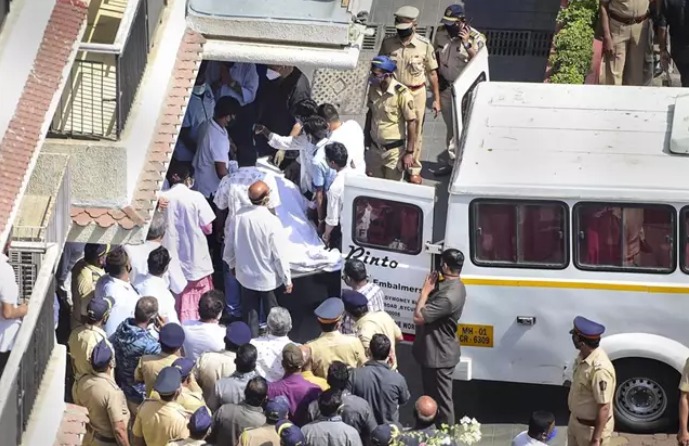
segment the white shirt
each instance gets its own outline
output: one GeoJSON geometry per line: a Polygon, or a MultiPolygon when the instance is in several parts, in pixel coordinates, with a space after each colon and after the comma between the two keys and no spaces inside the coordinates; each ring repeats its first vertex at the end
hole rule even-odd
{"type": "Polygon", "coordinates": [[[366,174],[364,135],[362,128],[355,120],[348,120],[332,132],[329,142],[337,142],[341,143],[346,147],[348,155],[348,163],[351,167],[353,163],[353,169],[357,172],[364,175],[366,174]]]}
{"type": "Polygon", "coordinates": [[[511,444],[513,446],[547,446],[547,444],[533,438],[529,436],[527,430],[514,437],[511,444]]]}
{"type": "Polygon", "coordinates": [[[175,323],[180,324],[179,318],[175,309],[175,300],[164,279],[147,273],[147,274],[138,277],[138,281],[134,283],[134,287],[138,292],[140,296],[148,296],[156,298],[158,302],[159,314],[168,320],[168,323],[175,323]]]}
{"type": "Polygon", "coordinates": [[[135,308],[140,296],[130,283],[111,276],[106,274],[97,281],[95,289],[95,298],[102,298],[108,296],[114,299],[114,304],[110,312],[110,316],[106,322],[104,329],[108,337],[114,334],[120,323],[129,318],[133,317],[135,308]]]}
{"type": "Polygon", "coordinates": [[[269,382],[276,382],[283,378],[285,372],[282,363],[282,351],[287,344],[294,343],[286,336],[280,337],[268,334],[253,339],[249,342],[257,348],[257,353],[256,371],[269,382]]]}
{"type": "Polygon", "coordinates": [[[285,249],[286,232],[277,216],[273,215],[266,206],[252,206],[241,208],[237,214],[234,241],[228,253],[228,264],[231,269],[236,269],[236,277],[240,284],[246,288],[256,291],[273,291],[281,285],[291,285],[291,272],[285,249]]]}
{"type": "Polygon", "coordinates": [[[176,184],[162,195],[170,201],[165,212],[167,220],[167,229],[162,243],[168,250],[171,257],[179,259],[182,271],[187,281],[196,281],[213,274],[213,267],[206,237],[201,228],[210,224],[215,218],[215,214],[207,201],[201,193],[191,190],[183,184],[176,184]]]}
{"type": "Polygon", "coordinates": [[[195,189],[207,197],[215,193],[220,182],[215,166],[215,162],[224,162],[229,170],[229,161],[230,143],[227,131],[211,119],[203,125],[199,132],[199,138],[197,151],[192,162],[195,172],[195,189]]]}
{"type": "Polygon", "coordinates": [[[183,326],[185,333],[185,340],[183,345],[185,357],[189,358],[195,361],[204,353],[209,352],[222,352],[225,348],[225,344],[224,340],[226,333],[226,328],[216,323],[211,323],[189,320],[184,322],[183,326]]]}
{"type": "Polygon", "coordinates": [[[344,202],[345,177],[353,174],[355,175],[359,173],[357,172],[347,166],[335,174],[335,178],[327,192],[327,205],[325,223],[330,226],[336,226],[339,224],[344,202]]]}
{"type": "MultiPolygon", "coordinates": [[[[213,118],[215,105],[215,101],[210,87],[206,86],[206,91],[200,96],[192,93],[189,100],[186,112],[183,119],[182,128],[189,127],[190,129],[189,135],[191,139],[198,143],[199,130],[203,123],[213,118]]],[[[187,147],[182,139],[178,138],[174,151],[174,158],[179,161],[190,162],[194,159],[194,153],[191,149],[187,147]]]]}
{"type": "MultiPolygon", "coordinates": [[[[269,136],[268,144],[272,147],[278,150],[286,150],[299,151],[299,156],[298,160],[301,166],[300,173],[300,186],[302,193],[313,192],[313,157],[317,150],[315,145],[311,143],[308,137],[302,133],[296,137],[282,136],[271,133],[269,136]]],[[[322,140],[324,146],[327,140],[322,140]]]]}
{"type": "Polygon", "coordinates": [[[243,207],[252,205],[248,196],[248,190],[251,185],[257,181],[261,180],[265,182],[271,191],[268,206],[269,209],[274,209],[280,204],[280,200],[276,181],[272,175],[268,175],[260,170],[253,166],[239,168],[237,172],[226,176],[222,180],[214,198],[214,202],[218,209],[228,211],[224,229],[225,241],[225,246],[223,256],[223,260],[229,264],[228,254],[232,248],[228,248],[229,244],[233,243],[235,223],[237,212],[243,207]]]}
{"type": "MultiPolygon", "coordinates": [[[[19,290],[14,270],[9,263],[9,259],[5,254],[0,254],[0,303],[9,304],[15,307],[19,304],[19,290]]],[[[15,339],[21,325],[21,319],[5,319],[0,312],[0,352],[9,352],[13,347],[15,339]]]]}
{"type": "MultiPolygon", "coordinates": [[[[123,245],[129,257],[132,269],[129,274],[131,283],[135,284],[139,281],[139,277],[148,274],[148,257],[151,252],[161,246],[160,242],[150,240],[138,245],[123,245]]],[[[176,257],[171,257],[168,269],[163,277],[167,287],[175,293],[180,294],[187,285],[187,281],[181,268],[179,261],[176,257]]]]}

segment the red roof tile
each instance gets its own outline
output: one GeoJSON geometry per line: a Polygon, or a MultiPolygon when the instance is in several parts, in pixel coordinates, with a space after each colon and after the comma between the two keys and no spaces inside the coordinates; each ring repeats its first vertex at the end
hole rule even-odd
{"type": "Polygon", "coordinates": [[[0,143],[0,179],[0,233],[6,228],[9,222],[13,207],[19,206],[19,200],[23,185],[31,173],[29,169],[33,158],[39,149],[38,144],[42,137],[41,127],[43,122],[52,118],[48,114],[53,98],[61,93],[60,89],[64,68],[71,64],[74,45],[80,40],[84,22],[87,15],[87,7],[83,2],[76,0],[57,0],[48,22],[32,68],[6,132],[0,143]]]}
{"type": "Polygon", "coordinates": [[[187,30],[179,47],[172,77],[169,81],[167,97],[159,113],[156,131],[149,147],[144,166],[139,176],[131,204],[119,209],[73,207],[71,213],[73,222],[79,226],[86,226],[93,223],[102,228],[112,227],[117,224],[123,229],[128,230],[143,226],[151,217],[156,205],[158,192],[162,186],[186,109],[189,95],[194,83],[202,57],[202,53],[205,37],[195,32],[187,30]]]}

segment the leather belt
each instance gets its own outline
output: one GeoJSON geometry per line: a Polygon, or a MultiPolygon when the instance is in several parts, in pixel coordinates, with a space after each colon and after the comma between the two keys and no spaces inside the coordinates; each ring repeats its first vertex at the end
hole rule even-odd
{"type": "MultiPolygon", "coordinates": [[[[595,427],[595,420],[590,420],[579,418],[577,417],[576,419],[580,424],[591,427],[595,427]]],[[[610,417],[606,422],[610,420],[610,417]]]]}
{"type": "Polygon", "coordinates": [[[404,146],[405,142],[404,140],[397,140],[386,144],[381,145],[374,142],[374,144],[385,151],[387,151],[404,146]]]}
{"type": "Polygon", "coordinates": [[[608,12],[609,17],[616,21],[626,25],[631,25],[641,23],[648,19],[651,13],[647,12],[641,16],[637,17],[622,17],[611,11],[608,12]]]}
{"type": "Polygon", "coordinates": [[[407,89],[408,88],[413,91],[423,88],[427,85],[424,84],[426,83],[414,86],[411,86],[407,85],[407,89]]]}
{"type": "Polygon", "coordinates": [[[92,431],[93,435],[93,438],[101,442],[106,443],[117,444],[117,440],[114,438],[108,437],[100,434],[94,431],[92,431]]]}

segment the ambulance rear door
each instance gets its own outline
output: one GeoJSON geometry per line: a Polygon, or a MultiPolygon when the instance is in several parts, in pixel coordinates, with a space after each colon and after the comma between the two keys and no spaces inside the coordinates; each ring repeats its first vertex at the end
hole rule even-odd
{"type": "Polygon", "coordinates": [[[386,310],[396,321],[409,341],[414,333],[413,312],[424,281],[431,268],[431,257],[425,246],[432,242],[434,205],[436,196],[434,187],[361,176],[351,176],[346,179],[343,212],[341,217],[343,254],[346,259],[359,259],[365,263],[370,280],[381,287],[385,294],[386,310]]]}

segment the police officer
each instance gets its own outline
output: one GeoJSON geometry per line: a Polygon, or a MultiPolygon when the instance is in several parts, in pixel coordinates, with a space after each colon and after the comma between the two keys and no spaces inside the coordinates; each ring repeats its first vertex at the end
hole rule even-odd
{"type": "Polygon", "coordinates": [[[306,444],[306,440],[300,428],[289,421],[285,420],[286,421],[282,421],[276,425],[276,429],[280,438],[280,446],[303,446],[306,444]]]}
{"type": "Polygon", "coordinates": [[[173,323],[167,323],[160,330],[159,337],[159,341],[161,348],[161,353],[154,355],[146,355],[142,356],[135,371],[135,380],[138,382],[144,382],[146,391],[146,396],[150,398],[154,383],[158,374],[164,367],[171,366],[175,360],[181,357],[181,348],[184,342],[185,336],[184,330],[179,324],[173,323]]]}
{"type": "Polygon", "coordinates": [[[162,369],[156,378],[153,388],[160,396],[160,400],[147,398],[139,408],[133,427],[132,432],[136,442],[145,444],[147,446],[166,446],[169,442],[190,437],[187,424],[191,414],[175,401],[181,392],[182,374],[178,368],[170,366],[162,369]]]}
{"type": "Polygon", "coordinates": [[[387,446],[392,445],[395,439],[399,435],[400,431],[398,427],[394,424],[383,424],[376,427],[373,431],[371,435],[371,444],[374,446],[387,446]]]}
{"type": "Polygon", "coordinates": [[[686,409],[689,408],[689,359],[687,359],[680,378],[679,387],[679,404],[680,408],[679,413],[679,427],[677,436],[678,444],[680,446],[689,446],[689,410],[686,409]]]}
{"type": "Polygon", "coordinates": [[[190,358],[183,357],[175,360],[172,364],[173,367],[177,367],[182,372],[182,386],[180,395],[176,401],[189,412],[194,412],[198,409],[205,406],[205,401],[203,397],[202,390],[195,380],[192,373],[196,363],[190,358]]]}
{"type": "Polygon", "coordinates": [[[568,445],[573,446],[605,445],[609,444],[614,425],[612,401],[616,383],[616,377],[615,370],[607,355],[599,346],[601,336],[605,330],[605,326],[577,315],[573,323],[574,327],[570,332],[574,346],[580,351],[574,363],[573,376],[568,399],[568,405],[571,413],[568,425],[568,445]]]}
{"type": "Polygon", "coordinates": [[[369,110],[367,116],[365,134],[369,149],[366,153],[366,163],[368,172],[371,176],[394,180],[403,179],[404,169],[412,165],[416,142],[418,136],[417,127],[419,123],[414,103],[414,98],[409,89],[395,80],[394,75],[396,64],[386,56],[377,56],[372,61],[370,77],[369,81],[371,85],[368,94],[368,106],[369,110]]]}
{"type": "Polygon", "coordinates": [[[330,364],[334,361],[339,360],[351,367],[359,367],[367,360],[362,344],[356,337],[344,335],[338,330],[344,313],[344,305],[341,299],[336,297],[332,297],[325,300],[314,312],[316,316],[322,331],[320,337],[306,344],[311,348],[314,374],[325,378],[330,364]]]}
{"type": "Polygon", "coordinates": [[[601,66],[600,83],[610,85],[644,85],[644,67],[650,41],[649,34],[650,0],[601,0],[599,18],[603,36],[603,60],[601,66]]]}
{"type": "Polygon", "coordinates": [[[381,44],[380,55],[389,56],[397,65],[397,79],[411,90],[413,95],[417,120],[417,137],[413,156],[405,156],[404,165],[409,175],[408,180],[413,183],[421,184],[421,162],[420,157],[422,146],[422,135],[427,96],[426,89],[426,80],[429,79],[433,95],[433,108],[436,118],[441,109],[441,106],[437,73],[438,64],[432,43],[427,39],[415,33],[416,21],[419,15],[419,10],[411,6],[403,6],[395,12],[395,25],[397,32],[396,36],[386,37],[381,44]]]}
{"type": "Polygon", "coordinates": [[[441,21],[443,27],[439,28],[436,34],[435,41],[438,63],[438,76],[441,102],[442,106],[442,116],[446,126],[446,143],[450,163],[436,170],[435,175],[439,176],[451,174],[452,170],[452,164],[456,156],[456,141],[453,134],[454,126],[452,119],[452,84],[457,79],[468,63],[485,45],[486,37],[466,22],[463,5],[453,4],[447,8],[441,21]]]}
{"type": "Polygon", "coordinates": [[[84,324],[72,331],[68,340],[69,356],[71,356],[74,375],[75,385],[79,378],[84,375],[93,371],[90,363],[92,351],[96,344],[103,340],[112,348],[107,340],[107,335],[103,328],[114,302],[109,296],[104,298],[92,299],[88,303],[86,320],[84,324]]]}
{"type": "Polygon", "coordinates": [[[188,439],[177,440],[168,444],[168,446],[205,446],[210,445],[205,440],[210,430],[212,423],[212,418],[206,406],[204,406],[197,409],[191,416],[189,420],[188,427],[190,435],[188,439]]]}
{"type": "Polygon", "coordinates": [[[89,422],[83,442],[83,446],[103,446],[116,444],[120,446],[130,446],[127,429],[130,418],[130,413],[127,407],[125,395],[115,382],[113,374],[114,354],[111,348],[105,340],[101,340],[94,347],[91,354],[90,361],[92,372],[84,375],[76,382],[74,393],[74,400],[76,404],[86,407],[89,413],[89,422]]]}
{"type": "Polygon", "coordinates": [[[239,438],[238,446],[252,446],[275,445],[280,444],[280,438],[277,432],[276,426],[278,422],[287,419],[289,412],[289,404],[285,397],[283,396],[270,400],[266,403],[264,412],[266,419],[266,424],[260,427],[250,428],[244,431],[239,438]]]}

